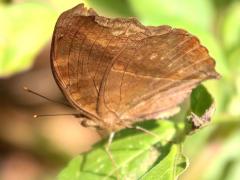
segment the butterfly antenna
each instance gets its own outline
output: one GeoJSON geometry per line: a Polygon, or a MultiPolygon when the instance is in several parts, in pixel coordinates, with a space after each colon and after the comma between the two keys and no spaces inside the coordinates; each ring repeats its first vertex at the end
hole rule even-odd
{"type": "Polygon", "coordinates": [[[23,87],[24,90],[32,94],[36,95],[49,101],[54,103],[59,104],[72,108],[72,106],[66,103],[57,101],[51,99],[36,92],[32,90],[27,87],[23,87]]]}
{"type": "Polygon", "coordinates": [[[69,116],[82,117],[82,115],[78,113],[71,113],[67,114],[36,114],[32,116],[35,118],[43,117],[56,116],[69,116]]]}

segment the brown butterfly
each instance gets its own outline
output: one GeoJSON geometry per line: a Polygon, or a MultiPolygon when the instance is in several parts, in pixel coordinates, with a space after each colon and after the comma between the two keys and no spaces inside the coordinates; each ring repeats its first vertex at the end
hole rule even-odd
{"type": "Polygon", "coordinates": [[[113,19],[105,17],[99,16],[94,10],[85,8],[83,4],[81,4],[61,14],[56,24],[52,40],[51,55],[51,61],[52,71],[56,81],[64,95],[74,108],[79,111],[79,117],[86,126],[96,126],[111,132],[115,132],[123,128],[132,127],[132,123],[148,119],[156,119],[170,116],[176,113],[179,105],[191,92],[198,84],[207,79],[215,79],[219,77],[218,73],[214,69],[215,65],[215,61],[210,57],[206,48],[202,46],[196,37],[181,29],[176,29],[169,26],[161,26],[155,27],[142,25],[136,18],[117,18],[113,19]]]}

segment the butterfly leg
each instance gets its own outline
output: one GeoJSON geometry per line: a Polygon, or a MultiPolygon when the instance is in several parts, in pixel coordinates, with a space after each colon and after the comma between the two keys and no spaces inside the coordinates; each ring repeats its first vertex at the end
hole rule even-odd
{"type": "Polygon", "coordinates": [[[111,132],[109,136],[107,144],[105,145],[105,149],[113,165],[116,170],[116,175],[118,180],[120,179],[120,176],[117,165],[114,159],[110,150],[110,146],[112,143],[115,133],[116,132],[111,132]]]}
{"type": "MultiPolygon", "coordinates": [[[[139,126],[135,126],[135,129],[139,130],[145,133],[154,137],[158,139],[161,139],[158,134],[157,134],[146,129],[139,126]]],[[[169,143],[172,142],[168,140],[164,140],[164,141],[161,142],[169,143]]]]}
{"type": "Polygon", "coordinates": [[[139,126],[136,126],[135,129],[139,130],[145,133],[155,137],[159,139],[160,137],[156,134],[146,129],[139,126]]]}
{"type": "Polygon", "coordinates": [[[126,122],[122,122],[124,123],[126,128],[134,129],[132,128],[134,128],[147,134],[155,137],[159,139],[159,136],[157,134],[150,131],[142,127],[138,126],[132,126],[131,124],[125,123],[128,121],[124,121],[126,122]]]}

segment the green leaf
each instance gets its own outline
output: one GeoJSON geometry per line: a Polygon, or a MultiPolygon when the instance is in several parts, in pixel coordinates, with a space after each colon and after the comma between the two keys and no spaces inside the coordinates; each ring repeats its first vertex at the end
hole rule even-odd
{"type": "Polygon", "coordinates": [[[47,43],[51,36],[57,16],[53,9],[48,5],[44,3],[35,3],[28,2],[24,3],[20,3],[12,5],[7,5],[2,7],[0,13],[0,22],[1,26],[0,33],[0,76],[8,76],[25,70],[31,66],[34,58],[45,44],[47,43]]]}
{"type": "MultiPolygon", "coordinates": [[[[170,150],[172,157],[172,153],[176,153],[176,149],[175,146],[172,148],[169,143],[173,139],[177,132],[174,123],[170,121],[160,120],[156,121],[148,121],[141,123],[141,127],[143,127],[158,135],[158,138],[148,134],[140,132],[136,130],[132,129],[127,129],[117,133],[116,137],[111,145],[111,151],[113,158],[116,162],[118,169],[114,168],[111,162],[104,149],[104,145],[106,141],[101,142],[93,148],[93,150],[87,153],[78,156],[72,160],[71,160],[69,164],[58,176],[59,180],[65,180],[72,179],[70,180],[81,179],[89,180],[100,179],[116,179],[116,173],[120,171],[120,177],[128,179],[137,179],[144,175],[150,169],[154,167],[156,162],[158,166],[164,161],[164,166],[168,164],[164,160],[168,155],[170,150]]],[[[169,169],[172,164],[171,164],[168,165],[169,169]]],[[[166,172],[163,170],[160,174],[166,172]]],[[[183,161],[180,162],[184,163],[183,161]]]]}
{"type": "Polygon", "coordinates": [[[206,88],[202,85],[200,85],[192,91],[191,98],[191,111],[196,114],[196,115],[201,116],[205,113],[207,109],[209,109],[213,102],[213,100],[211,96],[208,92],[206,88]]]}
{"type": "Polygon", "coordinates": [[[169,153],[167,155],[162,161],[155,166],[140,179],[143,180],[148,180],[152,179],[163,180],[173,180],[175,179],[186,169],[187,165],[187,160],[182,154],[180,145],[172,145],[172,146],[169,153]]]}

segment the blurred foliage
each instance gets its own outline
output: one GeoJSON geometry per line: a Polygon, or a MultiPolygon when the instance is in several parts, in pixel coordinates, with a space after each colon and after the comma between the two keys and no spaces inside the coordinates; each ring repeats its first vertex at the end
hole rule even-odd
{"type": "Polygon", "coordinates": [[[130,8],[128,0],[120,0],[122,1],[116,0],[108,0],[106,3],[106,0],[87,0],[83,1],[85,2],[87,6],[92,8],[100,14],[104,14],[105,16],[116,17],[122,17],[135,16],[135,15],[132,9],[130,8]]]}
{"type": "Polygon", "coordinates": [[[33,58],[37,55],[43,46],[48,40],[51,36],[53,26],[52,22],[56,19],[56,14],[54,14],[51,7],[43,3],[34,3],[30,2],[28,3],[24,3],[11,5],[1,6],[0,17],[0,24],[2,24],[0,34],[0,52],[1,50],[0,59],[0,76],[7,76],[13,73],[19,72],[29,67],[32,62],[33,58]],[[46,21],[47,18],[50,21],[46,21]]]}
{"type": "MultiPolygon", "coordinates": [[[[0,22],[1,26],[0,35],[0,76],[8,76],[25,70],[31,66],[35,57],[43,47],[51,38],[51,37],[55,23],[60,12],[67,8],[73,7],[74,2],[68,1],[67,3],[64,1],[56,1],[52,0],[48,3],[43,1],[24,1],[21,3],[15,3],[11,4],[10,1],[6,1],[0,2],[0,22]]],[[[75,1],[75,5],[78,1],[75,1]]]]}
{"type": "MultiPolygon", "coordinates": [[[[190,166],[181,178],[188,179],[219,180],[234,180],[240,179],[240,174],[238,173],[240,169],[240,139],[240,109],[240,63],[239,59],[240,55],[240,0],[184,0],[180,1],[176,0],[150,0],[146,1],[142,0],[85,0],[84,2],[90,7],[94,8],[102,15],[114,17],[121,16],[121,17],[136,16],[144,25],[159,25],[166,24],[176,27],[185,29],[198,37],[202,43],[208,48],[211,55],[216,61],[216,69],[222,76],[221,80],[217,81],[210,81],[203,83],[216,103],[216,112],[212,124],[205,128],[198,131],[192,135],[187,136],[182,134],[182,132],[171,132],[179,126],[184,126],[181,121],[175,124],[167,121],[157,122],[154,130],[162,139],[155,139],[146,135],[138,134],[131,137],[137,142],[139,138],[146,143],[144,149],[138,148],[132,151],[128,151],[129,155],[124,154],[122,149],[118,152],[113,150],[128,144],[129,138],[124,136],[129,131],[120,132],[117,139],[112,143],[112,151],[120,165],[126,166],[130,157],[138,151],[142,151],[143,156],[139,156],[125,168],[126,174],[131,174],[134,168],[134,162],[136,165],[140,161],[148,160],[147,154],[151,152],[151,146],[164,141],[164,134],[159,132],[166,131],[182,136],[177,144],[183,142],[183,149],[186,156],[190,158],[190,166]],[[161,129],[165,126],[161,124],[168,124],[171,128],[161,129]]],[[[9,76],[27,69],[32,65],[34,58],[42,48],[50,39],[56,19],[61,12],[81,2],[76,0],[66,1],[62,0],[30,1],[26,1],[22,0],[20,4],[13,1],[0,1],[0,21],[1,25],[0,34],[0,76],[3,77],[9,76]]],[[[85,176],[89,175],[87,171],[78,171],[82,161],[85,161],[87,170],[99,166],[93,159],[102,156],[104,163],[110,164],[111,162],[107,158],[101,143],[90,153],[76,157],[58,177],[64,179],[68,173],[74,177],[82,172],[85,176]],[[89,159],[83,159],[86,155],[89,159]]],[[[168,150],[163,145],[163,151],[153,157],[163,157],[155,161],[154,167],[147,167],[136,176],[144,178],[154,176],[156,172],[167,167],[172,168],[178,165],[172,165],[172,158],[182,153],[176,145],[171,145],[168,150]]],[[[209,98],[208,94],[203,95],[205,92],[198,89],[196,92],[203,96],[202,100],[195,99],[195,111],[199,106],[201,111],[206,111],[209,98]]],[[[111,165],[100,170],[103,174],[107,173],[111,165]]],[[[172,141],[175,138],[171,136],[172,141]]]]}

